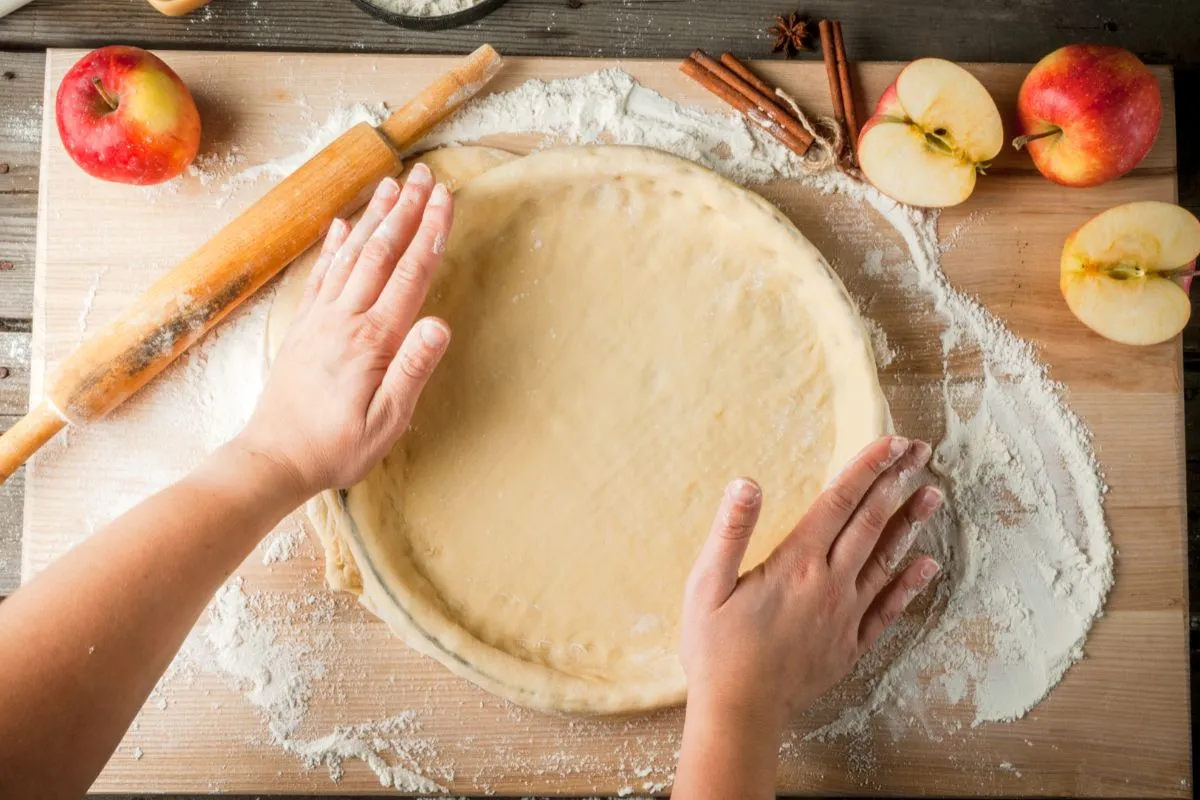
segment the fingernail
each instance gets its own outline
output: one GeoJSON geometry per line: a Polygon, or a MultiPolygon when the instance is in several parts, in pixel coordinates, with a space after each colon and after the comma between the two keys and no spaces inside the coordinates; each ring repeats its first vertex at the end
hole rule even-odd
{"type": "Polygon", "coordinates": [[[913,453],[916,459],[921,462],[926,462],[932,454],[932,450],[929,444],[923,441],[918,440],[912,444],[913,453]]]}
{"type": "Polygon", "coordinates": [[[897,436],[892,438],[889,447],[889,455],[896,458],[904,454],[910,448],[910,441],[906,438],[897,436]]]}
{"type": "Polygon", "coordinates": [[[921,579],[927,583],[933,579],[939,573],[941,568],[940,565],[935,562],[930,560],[925,562],[921,569],[920,573],[921,579]]]}
{"type": "Polygon", "coordinates": [[[417,163],[410,171],[408,181],[420,185],[431,183],[433,179],[433,175],[430,169],[423,163],[417,163]]]}
{"type": "Polygon", "coordinates": [[[759,502],[761,495],[761,490],[755,482],[744,478],[738,478],[729,485],[727,492],[730,499],[741,506],[752,507],[759,502]]]}
{"type": "Polygon", "coordinates": [[[442,206],[448,204],[450,197],[450,193],[444,184],[439,183],[434,188],[430,197],[429,204],[435,206],[442,206]]]}
{"type": "Polygon", "coordinates": [[[926,486],[922,491],[922,496],[919,504],[918,515],[922,521],[926,520],[934,514],[942,505],[944,501],[944,495],[938,488],[931,486],[926,486]]]}
{"type": "Polygon", "coordinates": [[[377,190],[377,194],[384,195],[398,193],[400,188],[396,181],[391,177],[387,177],[382,180],[377,190]]]}
{"type": "Polygon", "coordinates": [[[439,350],[443,348],[448,343],[450,336],[450,330],[442,323],[435,320],[427,320],[421,324],[420,335],[423,342],[432,349],[439,350]]]}

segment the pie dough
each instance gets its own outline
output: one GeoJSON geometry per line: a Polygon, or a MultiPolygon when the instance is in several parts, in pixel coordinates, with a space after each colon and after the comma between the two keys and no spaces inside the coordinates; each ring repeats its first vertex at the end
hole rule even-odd
{"type": "Polygon", "coordinates": [[[608,146],[548,150],[492,168],[459,188],[447,255],[422,313],[442,316],[455,332],[451,347],[425,390],[410,429],[391,454],[358,487],[319,498],[309,509],[326,543],[331,584],[353,591],[405,641],[476,684],[518,703],[540,709],[601,713],[629,712],[682,702],[686,683],[677,654],[683,586],[727,482],[736,475],[753,475],[764,487],[764,509],[743,568],[758,564],[783,539],[824,484],[862,447],[891,428],[868,338],[851,298],[820,253],[770,203],[695,164],[649,149],[608,146]]]}

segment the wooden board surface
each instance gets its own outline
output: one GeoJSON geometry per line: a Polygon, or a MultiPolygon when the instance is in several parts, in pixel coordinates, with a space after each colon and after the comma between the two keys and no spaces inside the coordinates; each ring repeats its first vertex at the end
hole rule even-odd
{"type": "MultiPolygon", "coordinates": [[[[1189,794],[1190,788],[1181,380],[1178,342],[1137,352],[1097,339],[1073,321],[1057,296],[1056,263],[1064,235],[1102,208],[1134,198],[1174,199],[1175,144],[1169,74],[1160,72],[1168,114],[1156,149],[1134,175],[1106,188],[1075,193],[1037,177],[1023,158],[1005,152],[970,204],[943,215],[943,231],[963,223],[965,233],[944,260],[951,278],[1036,343],[1070,391],[1072,405],[1091,424],[1112,491],[1106,507],[1119,551],[1117,587],[1088,644],[1089,659],[1073,669],[1052,696],[1019,724],[981,727],[940,742],[882,731],[853,754],[842,744],[806,743],[785,753],[780,777],[786,787],[815,793],[882,790],[906,794],[1189,794]]],[[[456,791],[608,793],[635,782],[642,768],[669,769],[681,717],[676,711],[631,721],[582,723],[511,710],[407,651],[366,614],[344,603],[331,626],[340,649],[336,678],[349,690],[314,702],[314,734],[336,725],[419,707],[424,736],[441,744],[434,763],[453,763],[456,791]],[[575,758],[566,772],[552,766],[565,749],[575,758]]],[[[34,325],[33,382],[80,339],[82,327],[98,326],[172,261],[265,188],[249,187],[219,206],[195,183],[155,199],[154,214],[147,213],[148,197],[82,177],[52,135],[44,139],[34,325]]],[[[445,65],[446,60],[335,56],[211,55],[175,53],[171,62],[197,91],[208,120],[210,141],[237,141],[250,161],[288,152],[289,137],[342,102],[399,102],[445,65]]],[[[173,692],[164,709],[152,700],[96,787],[108,791],[318,791],[331,789],[326,776],[262,741],[262,723],[240,695],[212,676],[201,675],[173,692]]],[[[128,473],[129,461],[82,447],[59,448],[35,464],[28,481],[25,565],[35,571],[88,531],[85,504],[108,493],[135,495],[147,476],[128,473]]],[[[929,333],[910,327],[903,304],[883,302],[871,309],[903,354],[884,374],[902,427],[919,426],[921,387],[937,376],[929,333]]],[[[802,190],[781,184],[767,189],[855,285],[864,239],[847,235],[844,216],[827,214],[802,190]]],[[[316,562],[301,558],[268,567],[251,558],[244,570],[247,588],[284,600],[320,590],[316,562]]],[[[653,88],[690,103],[719,108],[676,72],[674,63],[625,62],[621,65],[653,88]]],[[[767,73],[813,109],[827,107],[822,68],[809,64],[771,65],[767,73]]],[[[528,76],[553,77],[591,71],[606,62],[529,60],[512,63],[496,88],[511,86],[528,76]]],[[[1023,66],[976,66],[1004,110],[1010,110],[1023,66]]],[[[895,65],[864,65],[864,95],[874,99],[895,74],[895,65]]],[[[377,790],[377,779],[359,765],[348,765],[341,790],[377,790]]],[[[75,55],[51,52],[45,85],[54,86],[75,55]]]]}

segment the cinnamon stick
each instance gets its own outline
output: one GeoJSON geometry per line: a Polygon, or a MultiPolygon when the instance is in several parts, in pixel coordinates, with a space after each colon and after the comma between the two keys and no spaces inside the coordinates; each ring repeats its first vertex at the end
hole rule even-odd
{"type": "Polygon", "coordinates": [[[684,60],[680,66],[681,71],[699,83],[715,95],[739,111],[753,124],[773,136],[798,155],[802,156],[808,151],[812,138],[801,139],[766,115],[757,104],[725,82],[721,78],[694,59],[689,58],[684,60]]]}
{"type": "Polygon", "coordinates": [[[841,91],[847,129],[847,149],[853,154],[857,143],[858,131],[854,95],[850,78],[848,62],[846,56],[840,21],[833,21],[833,33],[835,48],[835,58],[841,91]]]}
{"type": "Polygon", "coordinates": [[[761,93],[772,99],[776,96],[775,90],[741,63],[733,54],[727,51],[723,53],[720,58],[721,63],[748,83],[761,93]]]}
{"type": "Polygon", "coordinates": [[[834,43],[833,26],[832,21],[823,19],[818,24],[819,37],[831,95],[834,117],[839,124],[844,124],[846,120],[838,68],[836,62],[836,47],[834,43]]]}
{"type": "Polygon", "coordinates": [[[764,92],[723,64],[713,59],[701,50],[697,49],[692,52],[690,58],[713,74],[752,103],[764,114],[775,123],[787,131],[797,140],[803,142],[806,150],[812,142],[812,137],[795,118],[778,105],[773,98],[774,92],[763,82],[755,77],[755,81],[768,89],[764,92]]]}

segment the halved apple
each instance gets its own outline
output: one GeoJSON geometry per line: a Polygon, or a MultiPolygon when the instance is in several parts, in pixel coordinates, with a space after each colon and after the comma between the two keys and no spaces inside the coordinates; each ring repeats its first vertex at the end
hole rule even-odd
{"type": "Polygon", "coordinates": [[[963,202],[973,191],[977,175],[1003,147],[1003,126],[996,104],[984,86],[964,68],[943,59],[925,58],[908,64],[881,97],[873,115],[862,128],[857,147],[858,162],[866,178],[881,191],[899,202],[924,207],[947,207],[963,202]]]}
{"type": "Polygon", "coordinates": [[[1114,207],[1092,218],[1066,240],[1061,261],[1060,289],[1069,307],[1078,319],[1094,331],[1111,340],[1130,345],[1147,345],[1162,342],[1178,334],[1188,322],[1191,307],[1188,295],[1196,258],[1200,253],[1200,221],[1186,209],[1166,202],[1142,201],[1114,207]]]}

